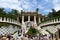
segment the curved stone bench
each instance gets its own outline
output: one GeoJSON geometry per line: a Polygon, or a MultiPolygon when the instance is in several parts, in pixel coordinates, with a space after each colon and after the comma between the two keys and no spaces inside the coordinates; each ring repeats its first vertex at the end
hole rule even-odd
{"type": "Polygon", "coordinates": [[[54,24],[60,23],[60,18],[56,19],[55,19],[45,22],[42,23],[38,26],[44,26],[54,24]]]}
{"type": "Polygon", "coordinates": [[[7,18],[3,17],[5,18],[0,17],[0,22],[4,22],[13,24],[21,26],[21,23],[16,20],[9,18],[7,18]]]}

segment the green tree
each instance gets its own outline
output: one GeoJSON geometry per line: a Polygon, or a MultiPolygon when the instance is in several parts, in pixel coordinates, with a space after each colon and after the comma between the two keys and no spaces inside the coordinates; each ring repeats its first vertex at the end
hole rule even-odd
{"type": "Polygon", "coordinates": [[[6,11],[5,13],[4,8],[0,8],[0,17],[2,17],[6,16],[6,11]]]}
{"type": "Polygon", "coordinates": [[[13,8],[10,12],[6,13],[8,12],[4,11],[4,8],[0,8],[0,17],[4,17],[11,18],[17,20],[17,19],[19,16],[18,10],[14,9],[13,8]]]}
{"type": "Polygon", "coordinates": [[[57,13],[58,16],[60,16],[60,10],[58,10],[57,13]]]}
{"type": "Polygon", "coordinates": [[[0,14],[3,13],[4,9],[5,8],[0,8],[0,14]]]}
{"type": "Polygon", "coordinates": [[[33,36],[35,36],[38,32],[40,34],[38,30],[34,28],[30,27],[30,28],[27,33],[28,35],[33,36]]]}
{"type": "Polygon", "coordinates": [[[48,18],[52,18],[58,16],[58,15],[55,9],[52,9],[52,12],[50,12],[49,11],[48,18]]]}
{"type": "Polygon", "coordinates": [[[13,15],[9,17],[16,19],[20,16],[19,15],[18,10],[14,9],[13,8],[11,12],[8,13],[11,15],[13,15]]]}

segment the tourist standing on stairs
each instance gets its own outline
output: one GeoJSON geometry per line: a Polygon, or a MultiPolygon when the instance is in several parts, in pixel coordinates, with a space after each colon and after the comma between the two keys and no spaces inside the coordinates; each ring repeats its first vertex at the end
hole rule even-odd
{"type": "Polygon", "coordinates": [[[28,35],[24,35],[24,36],[23,40],[29,40],[28,35]]]}
{"type": "Polygon", "coordinates": [[[11,34],[8,34],[7,37],[9,40],[11,39],[11,34]]]}
{"type": "Polygon", "coordinates": [[[44,40],[48,40],[47,35],[44,35],[44,40]]]}
{"type": "Polygon", "coordinates": [[[23,36],[20,32],[17,39],[18,40],[23,40],[23,36]]]}
{"type": "Polygon", "coordinates": [[[20,34],[17,40],[21,40],[21,36],[20,34]]]}

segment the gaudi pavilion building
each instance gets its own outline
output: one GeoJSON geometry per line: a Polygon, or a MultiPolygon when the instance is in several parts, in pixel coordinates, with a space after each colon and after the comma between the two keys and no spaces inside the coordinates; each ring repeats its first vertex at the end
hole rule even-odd
{"type": "Polygon", "coordinates": [[[41,23],[41,21],[43,21],[47,18],[45,16],[39,13],[38,14],[38,9],[35,9],[37,10],[32,12],[30,11],[28,12],[27,10],[27,12],[22,10],[20,14],[19,15],[19,19],[18,20],[22,25],[22,31],[25,31],[25,34],[27,32],[30,27],[30,26],[34,26],[36,28],[41,28],[37,26],[39,25],[36,24],[41,23]]]}
{"type": "Polygon", "coordinates": [[[35,24],[40,23],[40,22],[45,20],[46,18],[46,17],[39,13],[38,12],[37,8],[36,11],[32,12],[26,12],[22,10],[19,16],[19,19],[20,23],[29,22],[31,21],[35,23],[35,24]]]}

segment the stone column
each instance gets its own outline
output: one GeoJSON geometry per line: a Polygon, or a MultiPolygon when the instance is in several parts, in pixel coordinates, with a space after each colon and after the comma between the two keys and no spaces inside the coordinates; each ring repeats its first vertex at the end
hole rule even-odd
{"type": "Polygon", "coordinates": [[[58,19],[55,20],[58,22],[58,19]]]}
{"type": "Polygon", "coordinates": [[[0,16],[0,22],[2,20],[0,16]]]}
{"type": "Polygon", "coordinates": [[[24,31],[24,25],[25,27],[24,22],[24,15],[22,15],[22,35],[24,31]]]}
{"type": "Polygon", "coordinates": [[[59,20],[60,22],[60,17],[59,20]]]}
{"type": "Polygon", "coordinates": [[[34,16],[34,22],[36,25],[36,16],[34,16]]]}
{"type": "Polygon", "coordinates": [[[55,24],[55,20],[54,18],[54,22],[55,24]]]}
{"type": "Polygon", "coordinates": [[[1,22],[3,18],[1,16],[1,22]]]}
{"type": "Polygon", "coordinates": [[[30,21],[30,16],[28,16],[28,21],[30,21]]]}
{"type": "Polygon", "coordinates": [[[6,18],[4,16],[4,21],[6,21],[6,18]]]}
{"type": "Polygon", "coordinates": [[[44,18],[42,18],[42,21],[44,21],[44,18]]]}
{"type": "Polygon", "coordinates": [[[41,19],[40,16],[38,21],[40,21],[38,23],[42,22],[41,21],[41,19]]]}
{"type": "Polygon", "coordinates": [[[22,25],[24,22],[24,16],[22,16],[22,25]]]}

